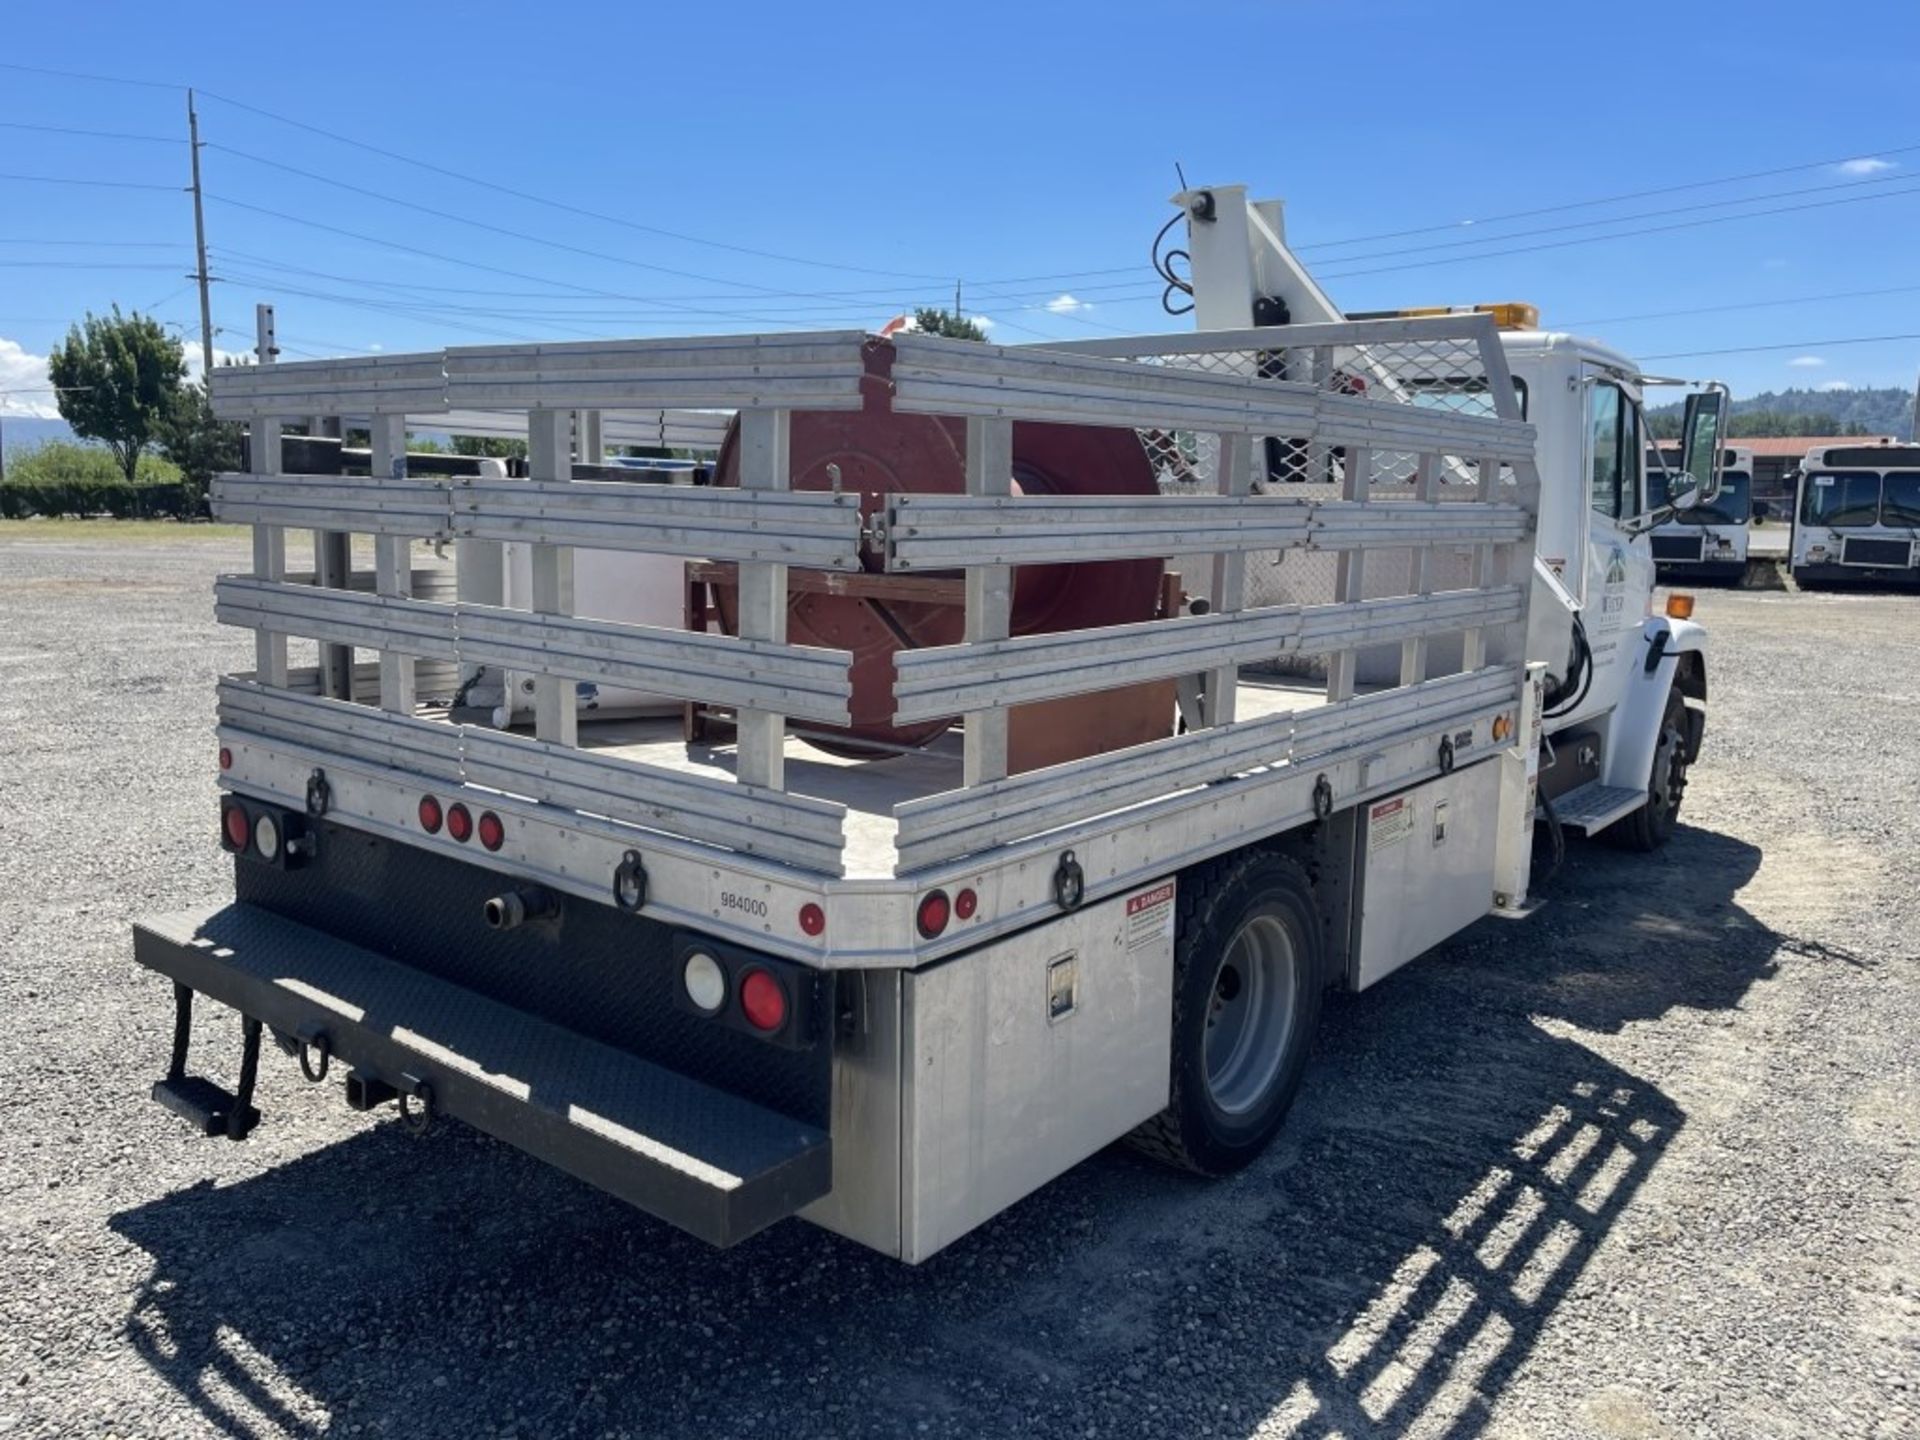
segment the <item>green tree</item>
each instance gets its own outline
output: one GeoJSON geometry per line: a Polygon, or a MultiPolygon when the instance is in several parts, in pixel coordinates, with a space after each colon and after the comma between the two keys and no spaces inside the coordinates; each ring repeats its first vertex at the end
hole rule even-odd
{"type": "Polygon", "coordinates": [[[506,459],[525,459],[528,452],[527,441],[512,438],[462,435],[455,434],[451,439],[454,454],[463,456],[506,459]]]}
{"type": "Polygon", "coordinates": [[[49,376],[58,393],[58,410],[76,434],[101,441],[109,448],[127,481],[134,480],[140,456],[156,438],[175,408],[186,370],[181,343],[169,336],[157,321],[137,313],[123,317],[117,304],[109,316],[87,315],[82,324],[71,327],[65,340],[49,357],[49,376]]]}
{"type": "Polygon", "coordinates": [[[983,329],[974,321],[940,308],[924,307],[915,310],[915,321],[919,332],[935,335],[979,341],[983,341],[987,338],[983,329]]]}
{"type": "Polygon", "coordinates": [[[180,471],[192,491],[192,512],[197,513],[214,475],[242,469],[242,426],[222,421],[214,416],[204,384],[182,386],[156,434],[157,447],[180,471]]]}

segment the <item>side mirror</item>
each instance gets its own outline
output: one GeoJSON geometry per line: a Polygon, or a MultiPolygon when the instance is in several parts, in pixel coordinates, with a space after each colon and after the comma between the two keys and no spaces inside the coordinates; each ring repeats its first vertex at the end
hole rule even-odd
{"type": "Polygon", "coordinates": [[[1730,409],[1730,395],[1725,387],[1716,383],[1685,398],[1682,432],[1683,445],[1680,468],[1683,473],[1670,487],[1668,503],[1683,511],[1718,495],[1730,409]],[[1691,477],[1693,494],[1690,498],[1683,495],[1686,477],[1691,477]]]}
{"type": "Polygon", "coordinates": [[[1680,512],[1691,510],[1701,502],[1702,497],[1700,481],[1690,472],[1684,469],[1671,474],[1667,479],[1666,504],[1674,510],[1680,512]]]}

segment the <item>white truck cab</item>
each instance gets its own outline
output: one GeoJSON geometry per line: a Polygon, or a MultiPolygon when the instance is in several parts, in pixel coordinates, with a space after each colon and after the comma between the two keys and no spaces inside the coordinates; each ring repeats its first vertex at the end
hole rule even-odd
{"type": "MultiPolygon", "coordinates": [[[[1671,833],[1689,765],[1700,750],[1706,695],[1706,631],[1690,619],[1690,598],[1666,608],[1654,604],[1656,569],[1650,533],[1719,495],[1729,397],[1724,386],[1649,375],[1630,357],[1597,340],[1539,328],[1534,306],[1506,303],[1455,308],[1492,314],[1497,320],[1519,414],[1535,427],[1540,490],[1527,656],[1548,669],[1539,791],[1544,811],[1561,827],[1653,849],[1671,833]],[[1670,385],[1687,388],[1682,463],[1650,494],[1646,471],[1645,392],[1670,385]]],[[[1281,201],[1249,201],[1242,186],[1190,190],[1175,199],[1188,207],[1194,314],[1202,329],[1260,323],[1310,323],[1449,314],[1447,307],[1346,314],[1335,304],[1286,245],[1281,201]]],[[[1503,410],[1485,391],[1472,398],[1483,412],[1503,410]]],[[[1409,385],[1403,378],[1375,374],[1373,384],[1409,385]]],[[[1457,407],[1467,398],[1454,393],[1442,402],[1457,407]]]]}

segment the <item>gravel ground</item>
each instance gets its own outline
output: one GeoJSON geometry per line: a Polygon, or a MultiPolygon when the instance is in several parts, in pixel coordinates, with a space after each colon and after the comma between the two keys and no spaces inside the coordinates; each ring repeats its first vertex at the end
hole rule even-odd
{"type": "Polygon", "coordinates": [[[165,1058],[167,987],[129,961],[129,919],[218,897],[226,883],[214,836],[212,678],[250,653],[210,621],[209,577],[242,561],[234,543],[29,543],[0,538],[0,885],[13,902],[0,951],[0,1431],[12,1435],[950,1435],[1920,1436],[1920,740],[1920,598],[1715,591],[1700,602],[1716,643],[1708,746],[1675,844],[1650,860],[1575,844],[1532,921],[1485,922],[1363,997],[1333,997],[1302,1101],[1275,1151],[1238,1179],[1206,1185],[1108,1151],[916,1270],[791,1222],[723,1255],[457,1126],[418,1141],[347,1109],[269,1050],[260,1092],[267,1121],[245,1145],[197,1141],[145,1097],[165,1058]]]}

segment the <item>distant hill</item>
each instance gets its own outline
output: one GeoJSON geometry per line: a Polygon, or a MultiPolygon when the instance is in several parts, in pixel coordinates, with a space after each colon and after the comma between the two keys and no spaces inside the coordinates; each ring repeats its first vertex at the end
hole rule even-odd
{"type": "Polygon", "coordinates": [[[34,418],[0,415],[0,440],[4,445],[4,456],[11,458],[51,440],[71,440],[75,438],[71,430],[63,420],[34,418]]]}
{"type": "MultiPolygon", "coordinates": [[[[1913,391],[1891,387],[1836,390],[1794,389],[1767,392],[1733,401],[1732,438],[1759,436],[1829,436],[1853,434],[1890,436],[1911,441],[1914,399],[1913,391]]],[[[1647,416],[1661,438],[1677,438],[1683,402],[1650,408],[1647,416]]]]}

